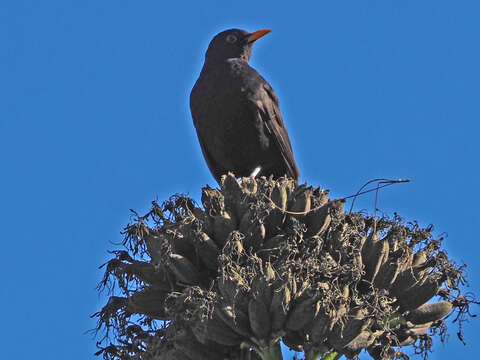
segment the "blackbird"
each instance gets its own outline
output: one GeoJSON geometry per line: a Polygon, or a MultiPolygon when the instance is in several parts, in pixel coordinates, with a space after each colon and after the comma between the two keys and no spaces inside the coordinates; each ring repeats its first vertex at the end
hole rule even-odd
{"type": "Polygon", "coordinates": [[[205,61],[199,77],[190,93],[190,106],[193,120],[204,157],[212,174],[219,183],[223,174],[233,172],[237,177],[252,176],[272,176],[277,178],[285,175],[296,180],[300,175],[294,158],[289,138],[279,108],[279,101],[271,86],[256,70],[249,66],[248,62],[251,56],[253,43],[258,39],[271,31],[267,29],[256,31],[252,33],[237,29],[230,29],[217,34],[210,43],[205,56],[205,61]]]}

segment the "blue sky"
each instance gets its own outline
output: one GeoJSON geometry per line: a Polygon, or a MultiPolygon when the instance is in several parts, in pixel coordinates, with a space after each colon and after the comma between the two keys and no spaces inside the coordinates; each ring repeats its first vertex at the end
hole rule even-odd
{"type": "MultiPolygon", "coordinates": [[[[480,3],[476,1],[319,1],[315,2],[237,1],[162,2],[158,1],[35,1],[7,0],[0,3],[0,215],[3,241],[1,303],[3,309],[2,354],[5,358],[30,359],[33,351],[38,358],[92,359],[96,341],[83,333],[96,325],[88,316],[100,309],[106,299],[94,290],[103,273],[97,268],[109,258],[108,252],[121,238],[119,231],[129,222],[129,208],[146,212],[152,199],[162,201],[178,191],[199,200],[201,185],[216,185],[202,157],[189,112],[188,95],[202,66],[204,53],[211,38],[221,30],[237,27],[252,31],[268,27],[274,30],[255,44],[251,64],[271,83],[279,98],[303,181],[331,189],[334,198],[352,194],[366,181],[375,177],[410,178],[414,181],[382,190],[378,207],[387,214],[399,213],[407,220],[416,220],[425,225],[434,223],[436,234],[449,233],[444,245],[453,259],[467,264],[471,290],[480,296],[479,229],[479,116],[480,52],[478,47],[480,3]]],[[[465,325],[466,347],[456,340],[456,325],[452,325],[448,345],[437,344],[430,359],[470,358],[480,352],[480,320],[465,325]]],[[[357,209],[374,210],[374,198],[368,195],[357,201],[357,209]]]]}

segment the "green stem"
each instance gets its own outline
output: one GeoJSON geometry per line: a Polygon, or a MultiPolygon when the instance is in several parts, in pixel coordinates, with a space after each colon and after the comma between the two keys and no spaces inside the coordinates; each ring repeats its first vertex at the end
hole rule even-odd
{"type": "Polygon", "coordinates": [[[394,312],[386,319],[386,323],[392,328],[393,328],[399,325],[404,325],[406,321],[405,319],[396,312],[394,312]]]}
{"type": "Polygon", "coordinates": [[[336,352],[333,351],[329,356],[329,357],[324,360],[337,360],[341,358],[342,356],[343,355],[336,352]]]}
{"type": "Polygon", "coordinates": [[[329,349],[326,347],[322,346],[322,347],[314,349],[312,349],[305,354],[306,360],[335,360],[340,358],[342,354],[339,354],[333,350],[329,349]]]}

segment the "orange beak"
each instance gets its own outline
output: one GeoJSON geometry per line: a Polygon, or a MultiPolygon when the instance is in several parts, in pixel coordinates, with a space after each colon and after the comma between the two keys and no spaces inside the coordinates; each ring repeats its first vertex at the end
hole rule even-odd
{"type": "Polygon", "coordinates": [[[248,42],[250,43],[255,41],[261,37],[262,37],[272,31],[269,29],[261,29],[263,30],[259,30],[252,33],[248,36],[248,42]]]}

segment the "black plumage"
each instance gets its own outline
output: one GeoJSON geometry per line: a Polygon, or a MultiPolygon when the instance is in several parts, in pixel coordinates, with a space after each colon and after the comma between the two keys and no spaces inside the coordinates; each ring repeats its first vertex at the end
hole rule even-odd
{"type": "Polygon", "coordinates": [[[222,31],[212,39],[206,53],[205,62],[200,75],[191,92],[190,99],[190,108],[202,151],[210,170],[218,183],[222,175],[230,171],[239,177],[254,175],[272,176],[276,178],[286,175],[297,180],[299,174],[288,135],[280,112],[278,99],[269,83],[254,69],[248,65],[252,50],[253,42],[271,30],[261,30],[251,33],[237,29],[222,31]]]}

